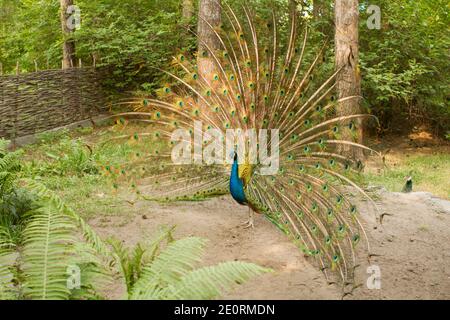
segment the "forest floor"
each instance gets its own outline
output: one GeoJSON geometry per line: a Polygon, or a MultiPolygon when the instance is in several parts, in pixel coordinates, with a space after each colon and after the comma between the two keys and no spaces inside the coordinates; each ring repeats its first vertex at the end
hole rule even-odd
{"type": "MultiPolygon", "coordinates": [[[[204,261],[204,265],[212,265],[223,261],[238,260],[253,262],[273,269],[272,273],[263,275],[224,295],[225,299],[339,299],[343,297],[339,287],[327,284],[324,276],[295,246],[284,234],[262,216],[256,216],[254,229],[245,229],[240,225],[248,216],[248,209],[235,203],[229,195],[202,201],[161,204],[145,201],[135,201],[135,196],[128,187],[112,193],[109,181],[99,174],[84,174],[90,167],[91,159],[82,156],[85,144],[94,150],[93,157],[97,163],[115,162],[137,151],[132,144],[103,144],[99,142],[112,133],[101,128],[97,130],[83,129],[75,134],[67,134],[43,136],[38,144],[25,147],[27,158],[47,185],[59,193],[70,206],[86,219],[102,237],[114,236],[129,246],[152,237],[161,225],[176,226],[175,237],[198,236],[209,240],[204,261]],[[76,169],[77,174],[70,173],[76,169]]],[[[450,144],[435,139],[424,131],[418,130],[409,135],[385,137],[381,141],[370,141],[369,145],[383,154],[384,160],[372,158],[368,163],[363,176],[365,186],[377,204],[379,213],[386,213],[381,225],[376,221],[377,213],[365,200],[354,198],[370,240],[372,257],[370,263],[362,256],[356,276],[356,282],[361,285],[343,299],[450,299],[450,179],[450,144]],[[381,289],[368,289],[368,266],[380,269],[381,289]],[[407,175],[412,175],[414,192],[408,194],[400,193],[407,175]]],[[[110,298],[121,298],[125,288],[111,288],[110,298]]]]}

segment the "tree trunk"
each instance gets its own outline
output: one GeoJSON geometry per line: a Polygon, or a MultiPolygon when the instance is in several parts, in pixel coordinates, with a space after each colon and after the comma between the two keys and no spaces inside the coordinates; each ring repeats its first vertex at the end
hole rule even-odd
{"type": "MultiPolygon", "coordinates": [[[[359,21],[358,0],[335,0],[335,58],[336,68],[344,67],[337,79],[337,84],[338,98],[340,99],[351,96],[360,96],[361,92],[360,83],[360,75],[358,63],[359,54],[358,39],[358,25],[359,21]]],[[[345,116],[360,113],[359,98],[354,98],[340,103],[337,109],[338,116],[345,116]]],[[[352,121],[356,126],[356,140],[348,130],[342,130],[342,140],[355,140],[355,142],[361,143],[363,133],[361,121],[352,121]]],[[[343,147],[341,151],[349,157],[355,159],[362,159],[364,155],[361,148],[357,148],[343,147]]],[[[349,121],[342,124],[347,125],[349,121]]]]}
{"type": "Polygon", "coordinates": [[[62,31],[64,39],[63,46],[63,59],[62,68],[67,69],[75,66],[76,61],[75,60],[75,45],[74,41],[70,37],[72,31],[67,24],[68,19],[69,20],[70,16],[67,12],[67,8],[73,4],[73,0],[60,0],[61,16],[60,14],[62,31]]]}
{"type": "Polygon", "coordinates": [[[198,36],[198,54],[197,61],[199,78],[211,84],[211,78],[215,71],[215,64],[213,59],[209,53],[209,50],[216,50],[220,49],[220,42],[211,27],[216,28],[220,26],[221,22],[221,9],[220,0],[201,0],[199,1],[198,36]]]}
{"type": "Polygon", "coordinates": [[[194,4],[193,0],[182,0],[182,18],[188,23],[192,20],[194,8],[194,4]]]}

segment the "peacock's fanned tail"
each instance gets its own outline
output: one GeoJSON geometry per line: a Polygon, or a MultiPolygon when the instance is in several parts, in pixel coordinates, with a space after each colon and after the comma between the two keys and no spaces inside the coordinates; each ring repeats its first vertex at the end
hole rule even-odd
{"type": "MultiPolygon", "coordinates": [[[[316,258],[327,277],[338,274],[344,284],[352,282],[356,261],[355,246],[362,240],[369,247],[363,227],[358,218],[358,210],[343,193],[343,186],[349,185],[366,195],[352,180],[352,176],[363,168],[359,159],[347,158],[341,150],[362,149],[371,150],[357,142],[359,120],[370,116],[363,114],[336,116],[336,107],[346,99],[361,99],[357,95],[339,100],[334,96],[335,80],[341,69],[327,70],[325,45],[310,48],[308,27],[299,23],[300,19],[294,13],[284,35],[278,27],[285,17],[277,17],[274,13],[264,22],[246,7],[236,12],[226,2],[222,7],[224,22],[220,27],[211,26],[203,17],[199,18],[213,31],[220,49],[214,49],[199,39],[202,49],[196,58],[189,58],[189,54],[181,53],[174,57],[171,71],[162,70],[174,81],[159,90],[156,98],[136,98],[129,101],[135,108],[134,112],[118,115],[125,122],[132,119],[148,123],[150,132],[131,137],[137,143],[149,136],[153,137],[148,151],[127,165],[140,174],[139,190],[149,198],[162,200],[181,199],[218,194],[228,191],[230,165],[198,163],[183,165],[174,164],[171,160],[171,134],[176,129],[186,129],[191,135],[182,139],[194,149],[200,146],[193,141],[194,130],[193,121],[201,121],[204,131],[212,128],[224,131],[228,129],[279,129],[279,171],[271,175],[258,174],[261,164],[255,165],[245,192],[251,207],[262,213],[295,241],[305,254],[316,258]],[[196,61],[200,58],[208,59],[214,66],[212,73],[204,74],[198,71],[196,61]]],[[[201,140],[200,145],[206,145],[207,141],[201,140]]]]}

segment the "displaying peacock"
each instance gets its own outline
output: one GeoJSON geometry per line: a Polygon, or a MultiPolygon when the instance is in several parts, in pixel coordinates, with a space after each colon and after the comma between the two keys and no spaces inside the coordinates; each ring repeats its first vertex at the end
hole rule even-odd
{"type": "Polygon", "coordinates": [[[325,45],[318,48],[312,56],[308,49],[309,31],[293,13],[288,27],[281,30],[278,25],[282,19],[272,13],[269,21],[263,21],[247,8],[235,10],[223,3],[223,23],[217,28],[200,17],[212,32],[218,45],[213,48],[200,39],[198,56],[191,59],[187,53],[179,53],[174,59],[170,71],[163,71],[173,82],[158,90],[156,98],[133,98],[134,111],[116,115],[119,127],[134,119],[148,124],[148,131],[130,136],[132,143],[146,144],[145,152],[135,155],[117,175],[129,177],[139,194],[147,199],[167,201],[193,199],[228,193],[240,204],[248,206],[250,211],[262,214],[292,239],[306,255],[313,256],[330,282],[338,275],[343,285],[352,284],[354,269],[357,264],[355,247],[360,241],[365,242],[369,253],[369,244],[363,227],[358,218],[358,209],[344,193],[343,186],[352,186],[366,196],[363,190],[352,181],[352,176],[361,170],[361,160],[347,157],[342,153],[354,149],[370,149],[357,143],[357,127],[365,114],[336,116],[336,108],[342,101],[361,98],[354,95],[340,100],[334,97],[335,80],[341,69],[327,71],[325,45]],[[208,73],[199,69],[196,62],[203,58],[209,61],[208,73]]]}

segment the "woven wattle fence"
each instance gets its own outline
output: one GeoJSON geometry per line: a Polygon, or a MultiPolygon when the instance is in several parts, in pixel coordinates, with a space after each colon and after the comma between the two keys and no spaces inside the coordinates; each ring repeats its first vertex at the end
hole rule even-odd
{"type": "Polygon", "coordinates": [[[33,134],[63,126],[79,121],[88,119],[101,113],[106,110],[106,96],[101,86],[102,74],[98,69],[92,68],[75,68],[64,70],[48,70],[16,75],[0,76],[0,138],[2,137],[13,140],[17,137],[33,134]]]}

